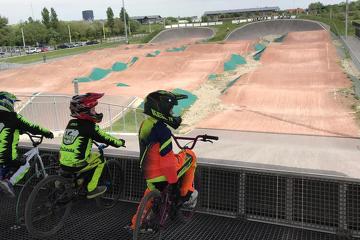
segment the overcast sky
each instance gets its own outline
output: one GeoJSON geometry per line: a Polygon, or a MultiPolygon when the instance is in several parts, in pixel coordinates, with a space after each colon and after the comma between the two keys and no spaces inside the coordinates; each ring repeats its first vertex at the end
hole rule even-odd
{"type": "MultiPolygon", "coordinates": [[[[282,9],[295,8],[306,8],[312,2],[317,2],[318,0],[257,0],[253,1],[235,0],[125,0],[125,5],[130,16],[150,15],[173,16],[201,16],[204,11],[236,9],[243,8],[263,7],[268,6],[268,7],[277,6],[282,9]]],[[[57,13],[60,20],[82,20],[82,10],[93,10],[95,19],[106,19],[106,7],[112,7],[116,16],[120,12],[122,0],[0,0],[0,15],[8,18],[10,24],[17,23],[22,20],[26,20],[30,15],[37,19],[41,19],[41,10],[46,6],[49,10],[52,6],[57,13]]],[[[320,0],[323,4],[332,4],[342,2],[338,0],[320,0]]]]}

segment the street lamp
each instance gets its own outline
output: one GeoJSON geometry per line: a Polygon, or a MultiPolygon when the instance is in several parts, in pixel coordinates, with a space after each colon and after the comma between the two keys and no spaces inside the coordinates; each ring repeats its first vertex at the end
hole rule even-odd
{"type": "Polygon", "coordinates": [[[128,38],[127,29],[126,16],[126,12],[125,7],[124,0],[122,0],[123,6],[124,21],[125,34],[126,42],[127,44],[128,42],[128,38]]]}
{"type": "Polygon", "coordinates": [[[348,36],[348,13],[349,9],[348,0],[346,0],[346,6],[345,21],[345,37],[347,40],[348,36]]]}

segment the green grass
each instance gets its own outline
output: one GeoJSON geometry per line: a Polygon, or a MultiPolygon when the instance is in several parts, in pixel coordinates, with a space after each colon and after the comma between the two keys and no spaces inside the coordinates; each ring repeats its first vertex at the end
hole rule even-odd
{"type": "Polygon", "coordinates": [[[230,22],[224,22],[224,24],[222,25],[214,26],[210,28],[213,28],[215,31],[215,36],[207,41],[212,42],[223,41],[227,35],[237,28],[238,28],[246,24],[247,23],[233,24],[230,22]]]}
{"type": "MultiPolygon", "coordinates": [[[[312,20],[321,22],[326,24],[330,26],[330,30],[335,34],[338,36],[344,36],[345,34],[345,21],[344,21],[337,19],[331,19],[326,17],[310,15],[302,15],[298,18],[312,20]]],[[[353,25],[349,22],[348,29],[348,35],[351,36],[355,35],[355,29],[353,25]]]]}
{"type": "Polygon", "coordinates": [[[118,43],[106,43],[93,45],[74,48],[64,49],[43,53],[27,55],[15,57],[13,57],[5,59],[5,62],[13,63],[17,63],[24,64],[36,62],[43,61],[43,56],[45,53],[47,60],[51,59],[68,56],[88,52],[93,50],[116,47],[120,45],[120,43],[116,42],[118,43]]]}
{"type": "Polygon", "coordinates": [[[140,109],[135,109],[137,110],[130,110],[130,111],[126,113],[124,117],[116,121],[112,126],[112,128],[109,127],[105,129],[106,131],[119,132],[129,132],[134,133],[138,131],[140,126],[140,124],[145,118],[145,116],[140,109]],[[136,119],[135,117],[136,114],[136,119]]]}

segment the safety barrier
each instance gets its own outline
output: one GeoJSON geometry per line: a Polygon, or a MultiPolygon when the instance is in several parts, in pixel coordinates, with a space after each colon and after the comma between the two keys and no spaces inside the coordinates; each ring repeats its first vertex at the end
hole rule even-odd
{"type": "MultiPolygon", "coordinates": [[[[199,159],[197,174],[200,180],[198,186],[200,194],[199,201],[199,211],[210,214],[250,220],[314,230],[356,236],[360,236],[360,180],[340,178],[316,175],[305,175],[292,172],[275,171],[271,170],[237,167],[235,162],[229,162],[225,165],[220,164],[218,160],[204,159],[199,159]]],[[[125,186],[121,199],[125,201],[138,202],[141,198],[145,189],[145,183],[138,166],[138,153],[131,152],[127,153],[114,151],[106,154],[106,157],[120,161],[125,177],[125,186]]],[[[59,146],[49,145],[41,149],[42,152],[57,154],[59,146]]]]}
{"type": "MultiPolygon", "coordinates": [[[[64,130],[70,118],[69,106],[71,98],[71,96],[63,95],[41,95],[37,94],[32,96],[26,95],[17,95],[21,100],[22,105],[20,109],[17,109],[18,112],[30,120],[48,128],[54,131],[60,131],[64,130]]],[[[100,102],[96,110],[104,114],[103,120],[100,126],[106,130],[106,131],[115,133],[118,132],[123,132],[135,133],[143,120],[144,116],[141,109],[131,107],[132,103],[136,101],[137,98],[129,99],[129,106],[124,106],[100,102]]],[[[118,87],[115,84],[114,87],[118,87]]]]}

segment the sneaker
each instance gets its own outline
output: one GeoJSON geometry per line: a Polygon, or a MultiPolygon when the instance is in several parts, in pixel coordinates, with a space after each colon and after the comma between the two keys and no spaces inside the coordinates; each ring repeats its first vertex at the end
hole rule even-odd
{"type": "Polygon", "coordinates": [[[196,190],[193,191],[195,192],[192,192],[189,199],[183,203],[183,205],[185,208],[189,208],[192,209],[196,207],[198,195],[198,191],[196,190]]]}
{"type": "Polygon", "coordinates": [[[15,198],[15,195],[13,187],[9,180],[5,179],[6,180],[0,180],[0,188],[3,190],[6,195],[12,198],[15,198]]]}
{"type": "Polygon", "coordinates": [[[88,192],[87,197],[87,199],[91,199],[99,196],[103,194],[107,191],[107,187],[105,186],[98,186],[96,189],[90,192],[88,192]]]}

